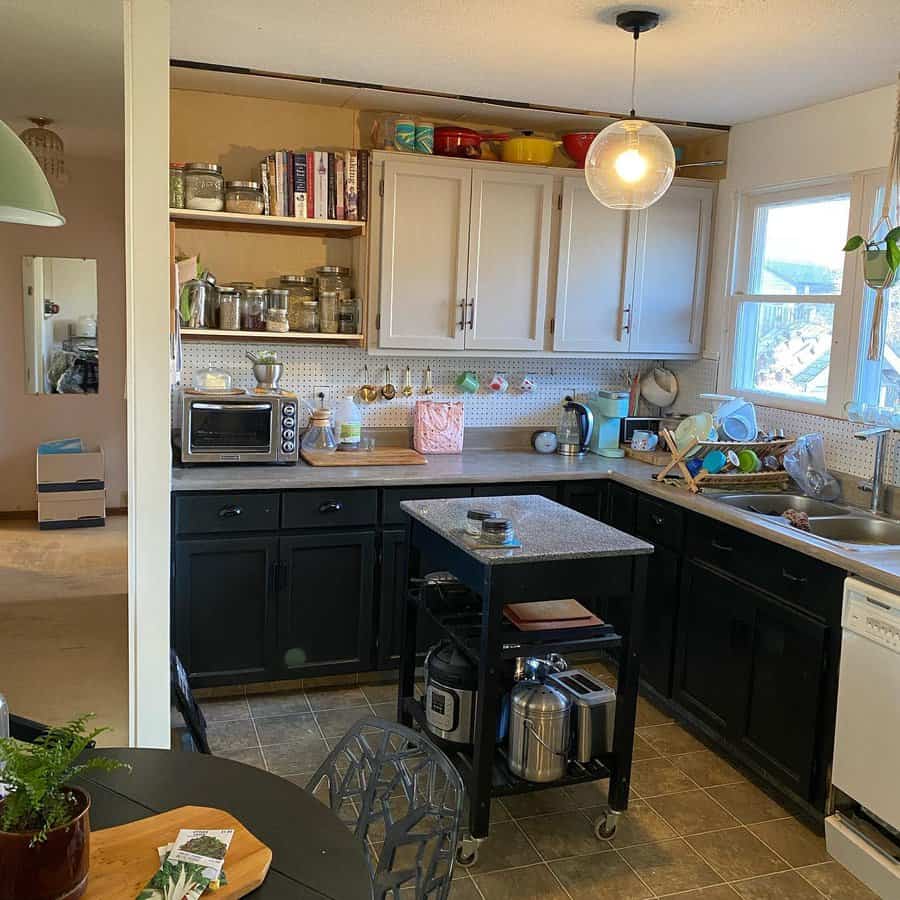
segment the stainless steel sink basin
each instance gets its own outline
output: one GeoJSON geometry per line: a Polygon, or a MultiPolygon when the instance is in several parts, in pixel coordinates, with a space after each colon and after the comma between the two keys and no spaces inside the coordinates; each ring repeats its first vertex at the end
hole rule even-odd
{"type": "Polygon", "coordinates": [[[809,516],[831,516],[848,515],[848,510],[840,505],[807,497],[802,495],[790,494],[749,493],[743,494],[724,495],[717,498],[722,503],[751,512],[769,516],[781,516],[787,509],[794,509],[805,513],[809,516]]]}
{"type": "Polygon", "coordinates": [[[865,547],[884,547],[900,545],[900,522],[867,516],[853,516],[846,515],[836,517],[810,518],[810,533],[818,537],[825,538],[846,545],[865,547]]]}

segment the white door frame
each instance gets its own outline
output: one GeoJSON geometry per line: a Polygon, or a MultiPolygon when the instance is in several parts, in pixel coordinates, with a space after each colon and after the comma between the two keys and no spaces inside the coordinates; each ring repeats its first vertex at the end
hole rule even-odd
{"type": "Polygon", "coordinates": [[[128,524],[129,742],[132,746],[166,748],[170,747],[169,604],[170,539],[169,306],[168,160],[169,156],[169,60],[170,8],[168,0],[122,0],[124,13],[126,266],[126,372],[129,520],[128,524]]]}

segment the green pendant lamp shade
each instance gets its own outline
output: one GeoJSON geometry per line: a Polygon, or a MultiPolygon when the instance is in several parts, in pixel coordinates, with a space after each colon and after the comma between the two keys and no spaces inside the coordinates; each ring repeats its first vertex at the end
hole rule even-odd
{"type": "Polygon", "coordinates": [[[0,121],[0,221],[41,226],[60,226],[65,224],[65,219],[60,213],[52,191],[44,173],[32,153],[14,132],[4,122],[0,121]]]}

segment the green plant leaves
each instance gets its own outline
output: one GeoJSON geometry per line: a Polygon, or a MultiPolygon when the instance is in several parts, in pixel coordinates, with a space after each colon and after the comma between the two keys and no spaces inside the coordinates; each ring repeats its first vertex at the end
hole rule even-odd
{"type": "Polygon", "coordinates": [[[895,239],[888,238],[886,241],[886,255],[888,263],[892,271],[896,271],[900,265],[900,249],[895,239]]]}
{"type": "Polygon", "coordinates": [[[852,252],[862,247],[865,242],[864,238],[860,235],[855,235],[848,239],[848,240],[843,248],[843,252],[852,252]]]}

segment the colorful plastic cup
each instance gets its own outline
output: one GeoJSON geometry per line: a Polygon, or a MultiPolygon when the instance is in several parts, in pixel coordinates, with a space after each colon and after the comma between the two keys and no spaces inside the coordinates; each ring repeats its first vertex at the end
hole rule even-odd
{"type": "Polygon", "coordinates": [[[414,120],[404,119],[396,121],[394,136],[394,148],[400,151],[412,152],[415,150],[416,136],[416,126],[414,120]]]}
{"type": "Polygon", "coordinates": [[[748,449],[744,449],[738,452],[739,468],[742,473],[751,474],[759,471],[762,465],[757,455],[753,450],[748,449]]]}
{"type": "Polygon", "coordinates": [[[723,452],[719,450],[712,450],[703,458],[703,468],[711,475],[719,473],[725,466],[727,462],[727,458],[723,452]]]}
{"type": "Polygon", "coordinates": [[[434,127],[433,123],[427,122],[421,122],[415,124],[415,133],[414,137],[415,151],[419,153],[429,154],[433,154],[434,142],[434,127]]]}

